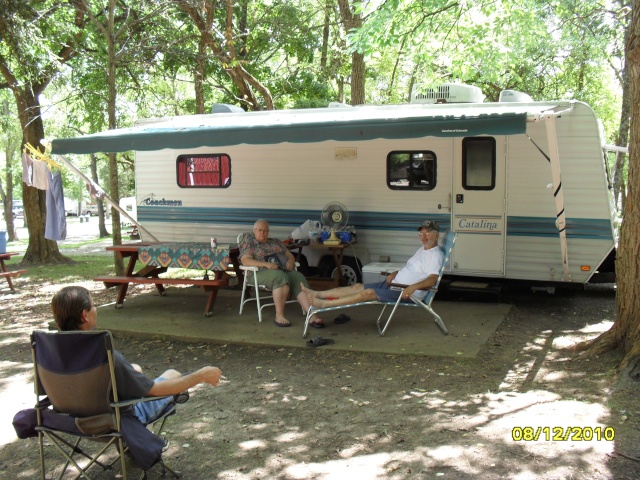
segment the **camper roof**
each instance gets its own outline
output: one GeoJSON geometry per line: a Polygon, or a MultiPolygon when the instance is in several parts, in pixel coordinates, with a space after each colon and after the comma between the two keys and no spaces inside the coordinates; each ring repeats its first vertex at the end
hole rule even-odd
{"type": "Polygon", "coordinates": [[[263,144],[317,142],[330,140],[341,141],[360,141],[378,138],[415,138],[428,136],[445,137],[484,135],[512,135],[525,133],[527,119],[543,117],[545,113],[570,106],[570,102],[534,102],[526,104],[503,104],[495,103],[464,105],[414,105],[364,106],[349,108],[328,108],[182,116],[144,120],[134,127],[107,131],[79,137],[52,140],[52,154],[85,154],[101,152],[150,151],[168,148],[183,149],[207,146],[211,147],[238,144],[263,144]]]}

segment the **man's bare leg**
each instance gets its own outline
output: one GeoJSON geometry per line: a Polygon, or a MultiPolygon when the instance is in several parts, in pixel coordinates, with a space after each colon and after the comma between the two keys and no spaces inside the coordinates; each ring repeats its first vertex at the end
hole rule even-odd
{"type": "Polygon", "coordinates": [[[364,289],[363,284],[357,283],[349,286],[343,287],[339,287],[328,290],[322,291],[316,291],[306,287],[301,282],[301,287],[303,291],[311,298],[327,299],[328,298],[338,298],[355,294],[363,291],[364,289]]]}
{"type": "Polygon", "coordinates": [[[374,290],[370,289],[365,289],[356,293],[338,298],[329,300],[321,298],[309,296],[309,301],[313,307],[320,308],[339,306],[378,300],[378,298],[374,290]]]}
{"type": "MultiPolygon", "coordinates": [[[[308,294],[303,291],[298,294],[297,299],[299,303],[305,312],[308,312],[311,305],[308,294]]],[[[323,318],[322,320],[318,315],[313,315],[309,320],[310,323],[320,324],[324,324],[323,318]]]]}

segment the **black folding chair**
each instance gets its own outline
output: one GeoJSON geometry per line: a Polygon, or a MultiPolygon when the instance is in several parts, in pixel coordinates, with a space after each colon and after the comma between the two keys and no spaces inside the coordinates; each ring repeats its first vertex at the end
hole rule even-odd
{"type": "MultiPolygon", "coordinates": [[[[142,478],[146,478],[146,471],[159,462],[165,475],[167,471],[178,479],[181,474],[166,466],[161,457],[165,442],[137,419],[130,411],[135,403],[159,399],[154,397],[119,402],[114,363],[113,339],[109,331],[73,332],[54,332],[34,331],[31,336],[31,345],[34,364],[34,385],[36,396],[36,408],[20,412],[13,421],[17,431],[16,419],[21,415],[18,423],[28,424],[30,415],[35,424],[31,430],[27,429],[17,433],[22,438],[37,435],[40,455],[41,479],[45,479],[45,438],[66,460],[59,478],[63,476],[69,466],[73,465],[79,472],[78,477],[90,479],[88,470],[95,465],[111,470],[119,460],[123,480],[127,478],[125,452],[129,452],[135,461],[143,470],[142,478]],[[118,455],[108,464],[100,460],[112,444],[118,455]],[[83,445],[84,439],[104,443],[90,452],[83,445]]],[[[171,402],[160,416],[151,423],[160,422],[158,432],[162,429],[167,417],[175,413],[175,402],[171,402]]]]}

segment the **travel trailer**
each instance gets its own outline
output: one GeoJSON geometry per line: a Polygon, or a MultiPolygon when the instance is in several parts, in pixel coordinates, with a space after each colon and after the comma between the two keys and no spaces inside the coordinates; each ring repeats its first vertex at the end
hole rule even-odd
{"type": "MultiPolygon", "coordinates": [[[[533,101],[526,95],[506,90],[499,103],[485,103],[477,88],[453,84],[414,91],[412,104],[347,107],[343,105],[314,109],[211,114],[142,120],[134,127],[52,142],[52,154],[135,151],[137,219],[147,232],[160,241],[206,241],[215,236],[220,244],[235,242],[237,234],[250,230],[255,220],[263,217],[271,223],[271,236],[285,238],[307,220],[319,221],[324,206],[335,201],[348,208],[348,225],[355,229],[357,241],[347,248],[343,269],[351,279],[360,278],[359,266],[382,261],[403,263],[420,246],[416,229],[426,218],[438,221],[442,229],[452,229],[459,235],[447,269],[447,275],[524,280],[548,284],[587,283],[612,272],[617,239],[616,213],[607,169],[604,133],[591,107],[579,101],[533,101]]],[[[307,264],[331,270],[333,258],[321,249],[305,249],[307,264]]]]}

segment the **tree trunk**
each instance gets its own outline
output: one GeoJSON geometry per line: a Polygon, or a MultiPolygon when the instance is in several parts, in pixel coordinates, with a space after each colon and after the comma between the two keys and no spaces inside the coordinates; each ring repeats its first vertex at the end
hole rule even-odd
{"type": "Polygon", "coordinates": [[[205,105],[204,82],[206,74],[206,53],[207,51],[206,44],[202,36],[200,34],[198,45],[198,55],[195,63],[194,80],[194,85],[196,109],[195,114],[205,114],[205,105]]]}
{"type": "Polygon", "coordinates": [[[19,240],[15,226],[13,214],[13,176],[12,172],[14,155],[16,150],[12,140],[8,137],[7,145],[5,151],[5,157],[6,161],[5,166],[5,174],[4,178],[6,185],[6,190],[3,188],[3,184],[0,180],[0,195],[2,202],[8,242],[14,242],[19,240]]]}
{"type": "MultiPolygon", "coordinates": [[[[352,53],[351,78],[351,105],[360,105],[365,103],[365,69],[364,54],[357,52],[352,53]]],[[[356,29],[362,26],[362,17],[358,14],[354,14],[349,4],[349,0],[338,0],[338,3],[344,27],[345,33],[349,33],[351,30],[356,29]]]]}
{"type": "MultiPolygon", "coordinates": [[[[622,86],[623,84],[621,115],[620,123],[616,145],[626,147],[629,142],[629,133],[631,112],[630,97],[630,80],[626,61],[621,73],[622,86]]],[[[625,199],[623,189],[625,188],[624,175],[625,167],[627,163],[627,155],[620,153],[616,155],[614,182],[614,198],[616,206],[620,204],[621,197],[625,199]]],[[[629,24],[625,31],[625,45],[629,41],[631,29],[629,24]]],[[[621,207],[624,208],[624,202],[621,207]]]]}
{"type": "MultiPolygon", "coordinates": [[[[107,237],[110,235],[106,228],[105,221],[105,210],[103,201],[98,201],[97,204],[98,211],[99,231],[99,238],[107,237]]],[[[97,172],[97,158],[95,154],[90,154],[90,163],[91,177],[93,181],[97,184],[99,184],[99,180],[97,172]]]]}
{"type": "Polygon", "coordinates": [[[630,148],[627,199],[624,210],[616,261],[617,292],[616,297],[616,319],[612,328],[593,341],[577,346],[576,349],[588,348],[587,354],[596,354],[619,347],[625,354],[619,369],[624,370],[630,365],[636,365],[640,354],[640,190],[640,0],[633,0],[633,17],[630,27],[630,34],[626,50],[626,64],[630,78],[631,92],[631,113],[630,148]]]}
{"type": "MultiPolygon", "coordinates": [[[[117,98],[116,69],[117,63],[115,29],[115,22],[114,17],[116,4],[116,0],[109,0],[109,12],[106,38],[107,42],[108,56],[107,80],[108,88],[108,106],[107,104],[109,129],[113,129],[117,128],[116,104],[117,98]]],[[[119,203],[119,189],[117,155],[114,153],[108,153],[109,165],[109,180],[111,197],[116,204],[119,203]]],[[[118,211],[113,209],[112,223],[113,245],[117,245],[122,243],[120,220],[120,215],[118,211]]],[[[114,263],[116,274],[120,276],[124,274],[124,268],[123,259],[114,251],[114,263]]]]}
{"type": "Polygon", "coordinates": [[[328,57],[328,49],[330,29],[330,15],[333,8],[332,4],[332,0],[326,0],[324,21],[322,39],[321,53],[320,66],[323,71],[325,71],[327,67],[328,57]]]}
{"type": "MultiPolygon", "coordinates": [[[[60,253],[57,242],[45,239],[44,235],[46,218],[46,192],[23,184],[23,198],[24,216],[29,234],[28,246],[21,263],[23,265],[68,263],[73,262],[60,253]]],[[[44,130],[38,96],[33,93],[32,85],[27,85],[22,88],[12,90],[17,101],[20,121],[23,133],[23,146],[27,143],[44,151],[40,144],[40,139],[44,138],[44,130]]]]}

